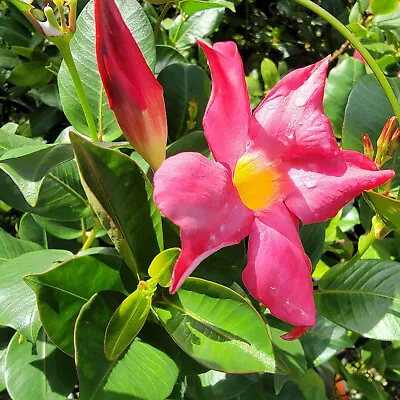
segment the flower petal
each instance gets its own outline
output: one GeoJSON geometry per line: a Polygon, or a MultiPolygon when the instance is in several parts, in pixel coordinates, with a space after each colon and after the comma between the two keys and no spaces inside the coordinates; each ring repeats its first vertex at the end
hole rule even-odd
{"type": "Polygon", "coordinates": [[[237,160],[245,151],[248,138],[248,126],[251,115],[251,106],[244,74],[243,65],[235,43],[231,42],[221,42],[210,46],[206,41],[196,40],[207,56],[211,72],[212,80],[212,90],[203,121],[205,134],[211,150],[216,161],[228,163],[233,172],[237,160]]]}
{"type": "Polygon", "coordinates": [[[154,179],[154,196],[156,204],[167,217],[180,227],[182,250],[175,266],[169,292],[174,293],[181,285],[185,279],[205,258],[223,247],[238,243],[249,234],[254,218],[253,213],[243,205],[233,184],[230,170],[221,164],[213,162],[198,153],[182,153],[167,159],[156,173],[154,179]]]}
{"type": "Polygon", "coordinates": [[[298,233],[297,219],[281,202],[276,204],[269,210],[256,217],[255,222],[250,233],[248,256],[248,263],[243,272],[243,282],[254,298],[261,302],[277,317],[291,324],[298,326],[314,326],[316,317],[311,276],[311,262],[304,252],[298,233]]]}
{"type": "Polygon", "coordinates": [[[292,190],[287,196],[285,203],[289,209],[299,217],[305,225],[333,218],[342,207],[365,190],[378,187],[394,177],[394,171],[388,170],[380,171],[370,159],[358,152],[342,150],[336,158],[328,158],[318,155],[303,157],[287,163],[288,174],[294,185],[292,190]]]}
{"type": "Polygon", "coordinates": [[[135,149],[149,163],[153,170],[157,169],[165,158],[167,135],[167,128],[166,115],[162,88],[152,73],[145,60],[138,45],[124,21],[114,0],[95,0],[96,46],[97,61],[100,74],[110,106],[125,136],[135,149]]]}
{"type": "Polygon", "coordinates": [[[339,149],[333,134],[331,125],[323,110],[323,97],[329,57],[317,63],[291,72],[276,85],[255,111],[254,115],[264,129],[267,135],[274,136],[287,146],[286,155],[290,158],[305,154],[319,154],[331,157],[336,155],[339,149]]]}

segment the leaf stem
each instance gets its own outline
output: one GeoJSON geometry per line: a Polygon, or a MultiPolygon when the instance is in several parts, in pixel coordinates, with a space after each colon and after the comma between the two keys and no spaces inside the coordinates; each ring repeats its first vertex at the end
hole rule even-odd
{"type": "Polygon", "coordinates": [[[92,244],[95,238],[97,233],[102,226],[99,220],[96,218],[94,225],[89,235],[83,245],[80,251],[84,251],[88,249],[92,244]]]}
{"type": "Polygon", "coordinates": [[[293,0],[296,2],[314,12],[330,24],[347,39],[356,50],[358,50],[361,55],[367,63],[375,75],[386,94],[394,114],[398,118],[400,118],[400,105],[395,94],[386,77],[374,59],[357,38],[356,36],[352,34],[350,30],[335,17],[318,5],[310,0],[293,0]]]}
{"type": "Polygon", "coordinates": [[[163,9],[158,19],[154,29],[154,37],[155,43],[157,43],[157,39],[160,31],[161,24],[166,14],[172,5],[173,3],[171,2],[169,2],[165,4],[163,9]]]}
{"type": "Polygon", "coordinates": [[[69,42],[64,40],[60,40],[55,43],[59,49],[69,71],[73,81],[80,102],[87,122],[90,134],[92,141],[97,142],[98,140],[97,134],[97,130],[88,100],[86,95],[78,72],[71,52],[69,42]]]}

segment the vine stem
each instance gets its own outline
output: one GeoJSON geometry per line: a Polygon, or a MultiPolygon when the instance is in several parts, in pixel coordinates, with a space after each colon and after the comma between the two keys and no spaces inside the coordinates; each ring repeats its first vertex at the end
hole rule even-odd
{"type": "Polygon", "coordinates": [[[157,39],[160,31],[160,27],[163,20],[168,11],[172,5],[174,3],[170,2],[167,2],[169,3],[166,3],[158,19],[154,29],[154,38],[156,43],[157,43],[157,39]]]}
{"type": "Polygon", "coordinates": [[[356,50],[358,50],[361,55],[367,63],[375,75],[383,89],[388,99],[394,114],[400,120],[400,105],[393,90],[384,74],[374,59],[357,38],[357,37],[352,34],[350,30],[331,14],[315,3],[310,0],[293,0],[296,2],[314,12],[330,24],[347,39],[356,50]]]}
{"type": "Polygon", "coordinates": [[[88,100],[87,99],[83,86],[72,55],[70,48],[69,42],[60,40],[55,43],[59,49],[69,71],[73,81],[80,102],[87,122],[90,134],[92,141],[96,142],[98,141],[97,130],[88,100]]]}

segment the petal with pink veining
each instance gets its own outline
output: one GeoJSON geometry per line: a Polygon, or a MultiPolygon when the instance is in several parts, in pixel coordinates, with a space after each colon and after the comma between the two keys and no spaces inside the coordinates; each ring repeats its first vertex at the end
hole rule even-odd
{"type": "Polygon", "coordinates": [[[324,113],[323,104],[323,97],[329,59],[328,57],[317,63],[291,72],[276,85],[254,112],[254,115],[264,129],[267,135],[274,136],[287,146],[287,158],[294,157],[305,154],[319,154],[331,157],[336,155],[339,149],[334,136],[330,122],[324,113]]]}
{"type": "Polygon", "coordinates": [[[253,213],[243,205],[233,184],[230,170],[221,164],[211,161],[197,153],[181,153],[166,160],[155,174],[154,181],[154,198],[157,205],[163,213],[167,217],[180,227],[182,251],[174,269],[170,290],[172,294],[179,288],[185,279],[205,258],[223,247],[239,243],[245,237],[249,234],[254,218],[253,213]]]}
{"type": "Polygon", "coordinates": [[[231,42],[225,42],[217,43],[212,46],[201,40],[196,41],[206,54],[211,71],[212,81],[212,90],[203,121],[205,134],[211,150],[216,161],[228,163],[233,172],[237,160],[245,151],[248,138],[248,126],[251,115],[251,107],[242,62],[235,43],[231,42]]]}
{"type": "Polygon", "coordinates": [[[263,303],[271,312],[275,316],[291,324],[298,326],[314,326],[316,317],[311,276],[311,262],[304,252],[297,231],[297,219],[286,207],[283,203],[277,203],[269,210],[257,215],[250,233],[248,255],[248,263],[243,272],[243,282],[254,298],[263,303]]]}
{"type": "Polygon", "coordinates": [[[287,194],[285,202],[288,208],[298,216],[304,224],[320,222],[334,217],[342,207],[365,190],[378,187],[394,177],[394,171],[388,170],[380,171],[370,159],[358,152],[342,150],[336,158],[328,158],[316,155],[299,158],[286,163],[288,174],[293,183],[292,190],[287,194]]]}

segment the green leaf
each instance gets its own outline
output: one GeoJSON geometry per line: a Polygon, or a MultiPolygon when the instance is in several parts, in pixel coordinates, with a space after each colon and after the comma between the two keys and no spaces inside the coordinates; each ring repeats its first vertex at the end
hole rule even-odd
{"type": "Polygon", "coordinates": [[[4,328],[0,327],[0,393],[6,388],[5,385],[5,370],[4,372],[5,366],[5,356],[8,345],[15,331],[9,328],[4,328]]]}
{"type": "Polygon", "coordinates": [[[43,248],[37,244],[29,241],[17,239],[6,232],[0,228],[0,263],[10,260],[19,256],[25,253],[31,252],[36,250],[40,250],[43,248]]]}
{"type": "Polygon", "coordinates": [[[217,29],[222,21],[224,14],[224,9],[210,9],[208,10],[200,11],[186,19],[181,14],[176,18],[173,25],[169,31],[169,37],[170,39],[178,50],[187,50],[196,42],[196,38],[203,38],[208,36],[217,29]]]}
{"type": "Polygon", "coordinates": [[[61,143],[52,145],[40,144],[32,146],[27,146],[15,148],[3,153],[0,159],[0,164],[4,164],[8,165],[21,177],[29,181],[38,181],[48,174],[54,167],[65,162],[73,159],[73,152],[70,145],[65,143],[61,143]]]}
{"type": "Polygon", "coordinates": [[[54,400],[64,400],[72,391],[76,382],[76,374],[73,360],[55,347],[48,339],[42,330],[35,345],[25,340],[21,344],[19,341],[19,333],[17,332],[9,344],[5,358],[5,370],[6,386],[9,393],[13,400],[39,399],[54,400]]]}
{"type": "Polygon", "coordinates": [[[32,216],[32,214],[27,213],[21,218],[18,230],[18,236],[23,240],[29,241],[38,244],[42,248],[48,248],[47,235],[43,228],[37,224],[35,220],[32,216]]]}
{"type": "Polygon", "coordinates": [[[154,257],[161,250],[163,245],[161,219],[160,213],[154,203],[152,186],[143,172],[131,158],[117,151],[103,148],[87,141],[75,134],[71,134],[71,140],[87,195],[95,211],[103,225],[127,264],[133,271],[145,273],[154,257]]]}
{"type": "MultiPolygon", "coordinates": [[[[181,63],[184,64],[186,63],[184,56],[172,47],[164,45],[156,45],[156,57],[155,74],[156,76],[164,69],[169,65],[181,63]]],[[[0,66],[1,64],[1,52],[0,54],[0,66]]]]}
{"type": "Polygon", "coordinates": [[[188,17],[200,11],[215,8],[227,8],[234,12],[235,12],[235,7],[233,3],[229,1],[221,0],[183,0],[179,2],[178,6],[188,17]]]}
{"type": "Polygon", "coordinates": [[[324,249],[325,235],[325,223],[316,223],[318,224],[302,225],[299,231],[301,240],[306,254],[307,254],[311,261],[314,268],[318,262],[321,258],[324,249]]]}
{"type": "Polygon", "coordinates": [[[26,62],[22,64],[17,65],[12,71],[8,80],[12,84],[19,86],[33,87],[47,84],[51,79],[53,75],[47,68],[46,70],[47,63],[42,61],[38,62],[26,62]]]}
{"type": "Polygon", "coordinates": [[[194,65],[178,64],[174,64],[167,67],[159,74],[158,79],[164,90],[164,94],[168,123],[169,136],[174,140],[178,139],[191,130],[202,130],[202,120],[209,97],[211,88],[210,80],[205,72],[199,67],[194,65]],[[189,110],[189,102],[195,102],[197,109],[197,113],[195,118],[193,127],[189,127],[187,123],[190,119],[188,112],[189,110]]]}
{"type": "Polygon", "coordinates": [[[8,16],[0,16],[0,38],[6,41],[9,45],[24,46],[28,46],[31,38],[31,33],[23,26],[15,21],[12,17],[8,16]]]}
{"type": "Polygon", "coordinates": [[[24,276],[25,283],[35,292],[41,321],[50,339],[62,350],[73,357],[74,354],[73,334],[75,321],[82,306],[96,293],[102,290],[113,290],[126,292],[121,279],[121,270],[123,263],[121,259],[116,253],[99,249],[97,254],[94,249],[91,255],[85,255],[68,260],[48,271],[40,274],[32,274],[24,276]]]}
{"type": "Polygon", "coordinates": [[[196,132],[191,132],[175,142],[168,146],[167,151],[167,157],[175,155],[182,152],[196,152],[200,153],[209,159],[211,156],[211,152],[209,148],[208,143],[204,135],[203,131],[194,131],[196,132]]]}
{"type": "Polygon", "coordinates": [[[240,375],[228,374],[218,371],[212,370],[196,376],[187,376],[186,381],[187,387],[186,391],[187,397],[193,400],[225,400],[236,399],[236,396],[240,396],[248,388],[257,381],[257,375],[250,374],[240,375]]]}
{"type": "Polygon", "coordinates": [[[22,277],[26,274],[45,271],[50,268],[55,264],[72,256],[68,251],[60,250],[39,250],[23,254],[9,261],[0,264],[0,274],[1,278],[0,283],[0,325],[12,327],[20,332],[29,340],[35,341],[40,327],[40,322],[38,318],[35,296],[27,286],[23,282],[22,277]]]}
{"type": "MultiPolygon", "coordinates": [[[[392,116],[393,112],[382,88],[374,76],[370,75],[366,75],[356,84],[349,97],[348,104],[346,108],[343,129],[343,139],[342,144],[345,149],[354,150],[363,152],[362,135],[368,133],[376,151],[376,142],[388,118],[392,116]]],[[[400,102],[400,78],[388,78],[389,82],[393,89],[400,102]]],[[[396,176],[391,182],[392,191],[397,194],[400,184],[400,176],[396,176]]],[[[400,171],[400,153],[398,152],[395,164],[395,171],[400,171]]],[[[391,163],[387,163],[388,168],[391,168],[391,163]]]]}
{"type": "Polygon", "coordinates": [[[316,326],[308,330],[300,339],[300,341],[305,351],[306,357],[310,366],[319,366],[327,361],[343,348],[353,348],[354,346],[347,334],[347,330],[340,326],[336,325],[319,314],[317,314],[317,322],[316,326]]]}
{"type": "Polygon", "coordinates": [[[15,53],[9,50],[4,48],[0,48],[0,68],[12,69],[13,68],[17,65],[18,65],[20,61],[19,60],[15,53]]]}
{"type": "Polygon", "coordinates": [[[228,373],[270,372],[280,370],[280,365],[276,366],[272,344],[265,325],[261,318],[249,302],[235,292],[225,287],[215,283],[196,278],[188,278],[174,297],[167,295],[162,299],[153,303],[153,307],[163,325],[174,340],[183,350],[197,361],[209,367],[228,373]]]}
{"type": "Polygon", "coordinates": [[[391,13],[384,15],[379,15],[375,17],[374,16],[374,21],[377,27],[386,30],[394,29],[398,29],[400,26],[400,6],[398,6],[396,10],[391,13]]]}
{"type": "Polygon", "coordinates": [[[343,61],[330,71],[329,75],[326,82],[324,98],[324,110],[332,125],[336,137],[341,137],[346,107],[350,93],[361,77],[366,74],[365,64],[352,56],[343,61]]]}
{"type": "Polygon", "coordinates": [[[279,80],[280,76],[279,75],[278,69],[276,65],[272,60],[268,58],[264,58],[261,63],[261,74],[264,84],[264,85],[267,90],[271,90],[279,80]]]}
{"type": "Polygon", "coordinates": [[[163,352],[136,338],[121,360],[108,361],[104,353],[104,336],[108,322],[121,300],[112,292],[103,292],[95,295],[83,306],[76,323],[75,333],[76,353],[76,361],[80,385],[80,400],[111,400],[120,399],[163,400],[169,396],[178,377],[178,369],[175,363],[163,352]]]}
{"type": "Polygon", "coordinates": [[[396,229],[400,229],[400,201],[375,192],[371,190],[369,191],[365,191],[363,195],[365,199],[368,203],[376,212],[385,223],[389,227],[396,229]]]}
{"type": "Polygon", "coordinates": [[[368,338],[380,340],[400,340],[400,320],[399,316],[400,308],[400,264],[392,261],[368,260],[361,260],[347,271],[330,280],[329,275],[343,266],[339,265],[331,269],[319,282],[319,289],[315,293],[315,300],[318,311],[331,321],[368,338]]]}
{"type": "Polygon", "coordinates": [[[371,0],[370,3],[371,9],[374,15],[384,14],[388,14],[394,12],[399,5],[399,0],[371,0]]]}
{"type": "Polygon", "coordinates": [[[119,357],[135,338],[145,323],[150,310],[152,299],[152,292],[145,287],[139,284],[137,289],[126,298],[116,310],[111,318],[107,327],[104,342],[105,354],[108,360],[113,360],[119,357]]]}
{"type": "MultiPolygon", "coordinates": [[[[103,133],[103,139],[108,142],[117,139],[122,133],[109,107],[107,99],[102,86],[96,63],[94,11],[93,1],[90,1],[81,13],[77,22],[77,30],[71,42],[71,50],[91,108],[98,131],[103,133]]],[[[149,22],[142,8],[136,0],[117,0],[116,2],[127,25],[137,42],[149,66],[153,69],[155,62],[155,47],[153,33],[149,22]]],[[[70,75],[64,62],[58,75],[58,80],[61,100],[65,114],[75,129],[84,134],[89,136],[89,130],[70,75]]],[[[132,77],[139,80],[139,77],[132,77]]]]}
{"type": "Polygon", "coordinates": [[[308,400],[328,400],[328,399],[325,393],[325,386],[324,382],[321,377],[317,372],[312,369],[308,369],[302,378],[299,382],[298,385],[304,396],[308,400]]]}
{"type": "Polygon", "coordinates": [[[154,258],[150,265],[148,272],[149,276],[157,283],[164,287],[169,287],[173,269],[182,249],[176,248],[171,248],[163,251],[154,258]]]}
{"type": "MultiPolygon", "coordinates": [[[[70,240],[79,238],[83,236],[82,229],[82,221],[58,221],[36,215],[34,215],[33,218],[40,228],[54,236],[61,239],[70,240]]],[[[86,229],[88,230],[94,226],[92,222],[89,227],[86,223],[86,229]]],[[[104,230],[100,233],[104,234],[104,230]]],[[[88,218],[89,219],[92,221],[92,218],[88,218]]]]}

